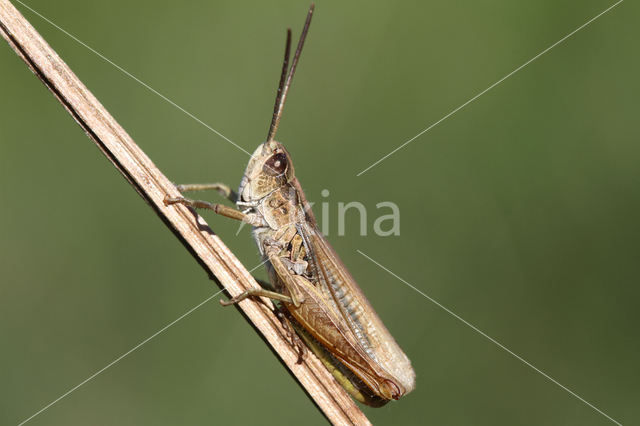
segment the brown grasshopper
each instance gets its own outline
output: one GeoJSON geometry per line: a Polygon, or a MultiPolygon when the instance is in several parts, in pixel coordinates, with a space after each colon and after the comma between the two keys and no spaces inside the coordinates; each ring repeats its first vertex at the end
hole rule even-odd
{"type": "MultiPolygon", "coordinates": [[[[287,95],[309,27],[314,8],[311,4],[290,68],[291,30],[287,31],[285,54],[272,120],[266,141],[259,146],[252,155],[243,177],[237,194],[224,184],[195,184],[177,186],[180,191],[215,189],[238,206],[239,210],[223,205],[183,198],[165,198],[165,204],[181,204],[196,208],[206,208],[224,216],[246,222],[253,226],[253,235],[267,266],[273,289],[269,290],[265,288],[247,291],[223,304],[227,305],[237,303],[248,297],[266,297],[280,302],[283,323],[288,330],[294,328],[305,343],[322,361],[344,388],[357,400],[371,406],[380,406],[413,390],[415,383],[415,374],[407,357],[399,347],[326,239],[318,229],[316,220],[296,177],[289,153],[281,143],[274,140],[287,95]]],[[[292,343],[298,343],[303,357],[303,346],[295,334],[291,333],[292,343]]]]}

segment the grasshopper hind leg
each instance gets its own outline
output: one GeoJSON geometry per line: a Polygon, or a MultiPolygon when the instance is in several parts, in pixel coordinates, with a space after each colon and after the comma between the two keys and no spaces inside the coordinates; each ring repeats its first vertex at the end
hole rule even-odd
{"type": "MultiPolygon", "coordinates": [[[[297,333],[291,321],[295,321],[284,306],[279,305],[274,312],[282,325],[286,334],[286,338],[298,354],[298,358],[295,364],[299,364],[303,361],[304,356],[307,352],[307,347],[304,342],[297,333]]],[[[259,289],[247,290],[228,300],[220,300],[221,306],[230,306],[242,301],[250,297],[264,297],[286,303],[293,304],[293,300],[288,296],[271,290],[259,289]]],[[[259,285],[272,288],[271,284],[258,280],[259,285]]]]}
{"type": "MultiPolygon", "coordinates": [[[[290,344],[296,351],[298,355],[297,364],[302,362],[306,353],[306,346],[304,342],[298,335],[295,328],[292,324],[293,319],[288,315],[288,311],[281,305],[274,311],[280,321],[286,333],[286,337],[290,344]]],[[[251,297],[265,297],[285,303],[293,304],[292,298],[274,291],[263,289],[253,289],[244,292],[239,295],[228,300],[229,301],[220,300],[221,305],[226,306],[232,305],[251,297]]]]}
{"type": "Polygon", "coordinates": [[[292,304],[293,302],[292,298],[277,292],[264,289],[254,289],[245,291],[238,295],[228,300],[229,301],[220,300],[220,302],[223,306],[227,306],[238,303],[250,297],[265,297],[274,300],[287,303],[292,304]]]}
{"type": "Polygon", "coordinates": [[[341,386],[356,400],[366,405],[373,407],[381,407],[390,401],[380,397],[373,391],[347,367],[343,364],[324,346],[320,343],[298,323],[294,321],[294,326],[299,338],[304,342],[306,347],[314,353],[341,386]]]}
{"type": "Polygon", "coordinates": [[[295,364],[301,364],[307,351],[307,347],[301,337],[296,333],[296,327],[291,323],[295,321],[289,314],[287,310],[283,306],[279,306],[276,311],[276,315],[280,320],[283,327],[286,333],[287,338],[292,347],[296,350],[298,354],[298,358],[295,364]]]}

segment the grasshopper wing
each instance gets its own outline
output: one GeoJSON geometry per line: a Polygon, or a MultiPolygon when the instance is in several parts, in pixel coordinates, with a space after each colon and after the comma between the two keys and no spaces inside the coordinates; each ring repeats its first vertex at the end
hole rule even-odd
{"type": "Polygon", "coordinates": [[[402,388],[401,395],[409,392],[415,388],[415,373],[408,358],[400,348],[375,312],[357,284],[327,240],[314,225],[301,225],[299,230],[309,254],[308,258],[310,270],[315,280],[315,284],[319,291],[329,295],[336,307],[341,313],[358,343],[367,355],[381,368],[397,381],[402,388]]]}

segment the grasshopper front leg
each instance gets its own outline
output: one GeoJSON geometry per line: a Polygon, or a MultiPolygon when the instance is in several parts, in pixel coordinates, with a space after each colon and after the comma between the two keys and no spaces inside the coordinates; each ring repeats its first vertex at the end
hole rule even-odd
{"type": "Polygon", "coordinates": [[[235,204],[238,199],[238,194],[234,191],[227,185],[222,183],[207,183],[203,184],[183,184],[177,185],[177,189],[182,193],[186,192],[195,191],[214,190],[218,192],[222,196],[235,204]]]}

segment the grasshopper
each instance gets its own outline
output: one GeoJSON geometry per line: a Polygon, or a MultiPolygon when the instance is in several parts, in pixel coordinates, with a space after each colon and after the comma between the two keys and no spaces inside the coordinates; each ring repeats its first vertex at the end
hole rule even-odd
{"type": "Polygon", "coordinates": [[[312,350],[340,383],[356,400],[371,406],[380,406],[413,390],[415,383],[415,374],[408,359],[383,324],[358,286],[326,239],[318,229],[316,220],[296,177],[290,155],[284,145],[274,139],[282,113],[286,98],[308,31],[314,9],[313,3],[309,10],[290,68],[291,30],[287,30],[285,54],[273,115],[266,142],[260,144],[251,157],[237,193],[224,184],[194,184],[177,186],[181,192],[211,189],[216,190],[237,205],[238,209],[219,204],[179,197],[166,197],[165,205],[180,204],[195,208],[211,209],[218,214],[250,224],[253,228],[253,236],[266,263],[272,289],[264,288],[247,291],[221,304],[226,305],[237,303],[249,297],[266,297],[279,302],[279,315],[294,344],[298,345],[301,362],[306,346],[312,350]]]}

